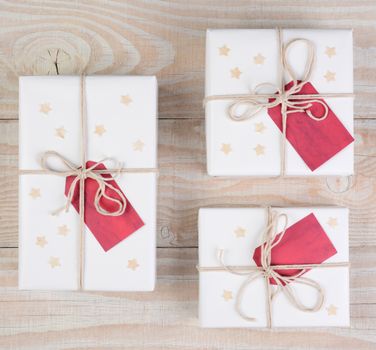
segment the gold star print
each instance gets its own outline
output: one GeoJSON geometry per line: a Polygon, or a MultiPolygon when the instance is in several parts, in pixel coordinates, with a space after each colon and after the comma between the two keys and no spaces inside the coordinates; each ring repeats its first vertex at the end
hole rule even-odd
{"type": "Polygon", "coordinates": [[[39,236],[37,237],[36,238],[36,245],[40,246],[42,249],[48,242],[45,237],[46,236],[39,236]]]}
{"type": "Polygon", "coordinates": [[[265,147],[259,144],[255,147],[254,148],[254,149],[256,153],[257,156],[262,155],[266,154],[265,153],[265,147]]]}
{"type": "Polygon", "coordinates": [[[224,144],[223,142],[221,149],[222,152],[226,155],[228,155],[231,151],[232,153],[232,149],[230,144],[224,144]]]}
{"type": "Polygon", "coordinates": [[[127,266],[128,268],[133,270],[134,272],[139,266],[139,264],[138,264],[136,259],[130,259],[132,260],[128,260],[128,266],[127,266]]]}
{"type": "Polygon", "coordinates": [[[336,73],[334,72],[332,72],[328,70],[324,76],[324,78],[325,78],[327,82],[334,81],[336,80],[336,73]]]}
{"type": "Polygon", "coordinates": [[[226,302],[232,299],[233,299],[232,292],[228,290],[224,290],[222,296],[226,302]]]}
{"type": "Polygon", "coordinates": [[[237,228],[234,232],[237,238],[244,237],[245,237],[246,230],[245,229],[241,227],[237,227],[237,228]]]}
{"type": "Polygon", "coordinates": [[[328,315],[329,316],[333,316],[337,315],[337,310],[338,308],[332,304],[330,305],[328,305],[330,306],[326,308],[328,315]]]}
{"type": "Polygon", "coordinates": [[[326,47],[326,49],[325,54],[330,58],[336,55],[336,48],[334,47],[326,47]]]}
{"type": "Polygon", "coordinates": [[[61,266],[60,261],[61,260],[57,257],[50,257],[49,262],[49,263],[51,267],[52,268],[59,267],[61,266]]]}
{"type": "Polygon", "coordinates": [[[134,151],[138,151],[142,152],[145,145],[142,141],[143,140],[138,139],[137,141],[133,143],[133,149],[134,151]]]}
{"type": "Polygon", "coordinates": [[[55,128],[56,133],[55,136],[60,138],[63,139],[65,138],[65,135],[67,131],[63,128],[65,127],[61,127],[56,129],[55,128]]]}
{"type": "Polygon", "coordinates": [[[335,228],[339,225],[338,224],[337,218],[330,217],[327,222],[327,224],[333,228],[335,228]]]}
{"type": "Polygon", "coordinates": [[[261,121],[260,123],[256,123],[255,126],[255,132],[259,133],[263,133],[263,132],[266,128],[264,124],[261,121]]]}
{"type": "Polygon", "coordinates": [[[123,104],[127,106],[134,101],[132,99],[129,95],[122,95],[120,101],[123,104]]]}
{"type": "Polygon", "coordinates": [[[40,189],[38,188],[32,188],[29,194],[33,199],[35,199],[39,197],[41,197],[40,189]]]}
{"type": "Polygon", "coordinates": [[[67,225],[64,224],[64,225],[59,226],[58,229],[58,234],[63,236],[67,236],[70,230],[69,229],[67,226],[67,225]]]}
{"type": "Polygon", "coordinates": [[[230,70],[231,76],[233,78],[238,79],[240,78],[240,74],[243,73],[238,69],[240,68],[236,67],[230,70]]]}
{"type": "Polygon", "coordinates": [[[222,45],[224,46],[218,48],[219,50],[219,55],[224,56],[228,56],[228,54],[230,50],[226,45],[222,45]]]}
{"type": "Polygon", "coordinates": [[[255,55],[253,58],[255,64],[260,65],[264,64],[264,62],[266,58],[260,53],[258,53],[256,57],[255,55]]]}
{"type": "Polygon", "coordinates": [[[48,115],[48,114],[52,109],[49,103],[42,103],[44,104],[40,104],[40,107],[39,112],[44,114],[48,115]]]}
{"type": "Polygon", "coordinates": [[[97,125],[96,124],[94,133],[98,135],[98,136],[102,136],[106,131],[105,127],[103,126],[105,125],[100,124],[102,125],[97,125]]]}

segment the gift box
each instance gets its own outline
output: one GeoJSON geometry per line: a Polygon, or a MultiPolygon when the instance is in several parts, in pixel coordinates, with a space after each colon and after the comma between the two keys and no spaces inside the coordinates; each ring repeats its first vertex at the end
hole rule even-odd
{"type": "Polygon", "coordinates": [[[305,327],[328,326],[349,326],[348,209],[336,207],[304,208],[274,208],[207,208],[199,210],[199,318],[202,327],[305,327]]]}
{"type": "Polygon", "coordinates": [[[205,96],[207,159],[207,167],[209,175],[218,176],[266,176],[351,175],[353,171],[353,79],[352,30],[255,29],[227,30],[208,30],[206,40],[206,83],[205,96]]]}
{"type": "Polygon", "coordinates": [[[155,285],[157,152],[157,82],[155,77],[143,76],[29,76],[19,78],[19,289],[95,290],[114,291],[152,291],[155,285]]]}

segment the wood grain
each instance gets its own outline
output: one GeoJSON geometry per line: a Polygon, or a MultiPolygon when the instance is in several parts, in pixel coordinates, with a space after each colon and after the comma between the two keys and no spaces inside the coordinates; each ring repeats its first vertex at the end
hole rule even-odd
{"type": "MultiPolygon", "coordinates": [[[[252,204],[295,205],[340,205],[350,208],[350,246],[360,246],[366,244],[376,245],[376,238],[374,228],[376,224],[376,185],[375,181],[376,167],[376,144],[376,120],[356,120],[356,174],[351,180],[351,189],[341,194],[347,183],[347,178],[288,178],[281,180],[276,179],[228,178],[209,177],[206,173],[206,163],[204,125],[202,120],[189,119],[159,120],[159,165],[160,171],[158,201],[158,247],[197,247],[197,215],[199,207],[212,206],[246,206],[252,204]]],[[[17,205],[17,143],[18,121],[0,122],[0,179],[5,187],[0,193],[0,232],[0,247],[17,247],[18,238],[17,227],[18,210],[17,205]]]]}
{"type": "Polygon", "coordinates": [[[17,76],[24,74],[56,74],[55,61],[59,63],[59,74],[76,74],[84,69],[91,74],[156,74],[160,84],[160,118],[203,118],[201,104],[204,91],[204,58],[205,32],[207,28],[273,28],[277,26],[295,28],[354,28],[354,66],[356,99],[356,113],[359,118],[376,117],[374,97],[376,90],[376,35],[371,35],[376,29],[376,4],[373,0],[363,1],[316,0],[311,2],[290,0],[281,2],[268,0],[250,1],[238,1],[232,6],[228,0],[210,1],[155,1],[151,3],[146,0],[118,1],[61,1],[1,1],[0,6],[2,24],[0,30],[0,93],[2,100],[0,108],[0,119],[17,119],[17,76]]]}
{"type": "Polygon", "coordinates": [[[2,0],[0,5],[0,180],[3,186],[0,192],[0,349],[102,349],[201,349],[302,349],[376,349],[376,98],[376,4],[374,0],[236,0],[149,1],[145,0],[83,0],[74,2],[66,0],[2,0]],[[17,232],[18,74],[79,74],[84,68],[88,74],[157,74],[160,86],[159,161],[160,169],[158,209],[158,281],[155,293],[34,292],[17,290],[17,232]],[[205,143],[202,101],[204,90],[204,57],[205,29],[210,28],[354,28],[354,80],[356,96],[356,174],[351,180],[350,190],[345,191],[348,178],[291,178],[282,180],[262,179],[212,178],[206,175],[205,143]],[[246,206],[250,204],[297,205],[310,204],[335,204],[350,207],[351,313],[352,329],[222,330],[206,330],[198,328],[197,311],[198,282],[195,267],[197,261],[197,212],[200,207],[237,205],[246,206]]]}

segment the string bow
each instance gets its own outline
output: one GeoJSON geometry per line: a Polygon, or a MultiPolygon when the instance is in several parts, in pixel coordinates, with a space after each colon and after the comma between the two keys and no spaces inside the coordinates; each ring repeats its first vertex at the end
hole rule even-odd
{"type": "Polygon", "coordinates": [[[114,161],[114,158],[105,158],[95,163],[88,168],[83,163],[82,166],[77,166],[59,153],[55,151],[47,151],[42,155],[41,162],[42,169],[48,171],[49,173],[65,177],[70,176],[75,176],[69,187],[66,204],[61,208],[54,212],[54,215],[64,209],[67,213],[72,202],[76,186],[80,181],[83,181],[89,178],[97,182],[98,186],[94,199],[94,205],[98,213],[107,216],[120,216],[125,212],[126,206],[126,199],[123,193],[109,182],[115,180],[116,176],[118,176],[121,170],[121,167],[115,167],[109,172],[105,170],[97,170],[98,165],[108,161],[114,161]],[[117,210],[113,211],[110,211],[103,207],[101,203],[102,197],[117,205],[117,210]],[[47,161],[52,158],[55,158],[64,166],[66,170],[59,170],[52,167],[47,161]],[[109,189],[115,192],[119,199],[110,196],[106,193],[106,189],[109,189]],[[115,175],[111,175],[114,171],[115,175]]]}

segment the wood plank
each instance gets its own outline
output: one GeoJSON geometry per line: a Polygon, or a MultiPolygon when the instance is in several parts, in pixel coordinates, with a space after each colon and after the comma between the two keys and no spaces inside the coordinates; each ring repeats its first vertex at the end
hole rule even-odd
{"type": "Polygon", "coordinates": [[[376,324],[374,320],[376,316],[376,263],[375,246],[352,248],[350,258],[352,262],[351,275],[351,305],[352,325],[351,329],[304,329],[297,332],[293,329],[277,330],[270,332],[263,330],[207,330],[198,328],[197,272],[195,268],[197,257],[197,248],[158,248],[158,279],[155,293],[117,293],[38,291],[34,292],[17,290],[17,248],[0,249],[0,348],[35,349],[111,349],[115,348],[130,349],[207,349],[258,349],[263,346],[268,349],[273,348],[278,340],[278,349],[306,349],[308,338],[310,347],[337,349],[373,349],[376,342],[376,324]],[[145,339],[141,346],[140,339],[145,339]]]}
{"type": "MultiPolygon", "coordinates": [[[[376,154],[376,120],[356,120],[356,175],[352,180],[352,187],[346,193],[336,192],[345,189],[347,178],[288,178],[284,179],[218,178],[209,177],[206,172],[205,138],[203,120],[183,120],[161,120],[159,124],[159,163],[160,169],[158,203],[158,246],[183,246],[188,247],[197,246],[197,215],[199,207],[212,206],[246,206],[251,204],[298,205],[339,205],[349,207],[351,211],[350,222],[350,246],[360,246],[366,244],[376,245],[374,230],[376,223],[376,184],[375,180],[376,168],[376,157],[369,157],[376,154]]],[[[17,121],[3,121],[0,125],[0,179],[4,186],[0,194],[0,247],[16,247],[18,242],[17,231],[17,155],[18,151],[17,140],[17,121]]]]}
{"type": "Polygon", "coordinates": [[[237,1],[236,6],[228,6],[228,0],[210,1],[170,1],[148,2],[144,0],[130,1],[87,1],[75,2],[74,7],[69,1],[33,0],[28,2],[16,1],[0,3],[0,11],[2,19],[0,49],[0,119],[16,119],[18,112],[18,87],[17,76],[27,74],[56,74],[56,61],[61,74],[78,74],[86,66],[89,74],[156,74],[160,84],[160,118],[203,118],[201,103],[204,92],[204,60],[205,32],[207,28],[273,28],[278,26],[288,28],[354,28],[354,65],[356,100],[356,117],[361,118],[376,118],[376,102],[374,98],[376,91],[376,37],[372,34],[376,27],[376,5],[374,1],[341,1],[337,0],[295,1],[237,1]]]}

